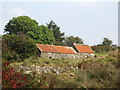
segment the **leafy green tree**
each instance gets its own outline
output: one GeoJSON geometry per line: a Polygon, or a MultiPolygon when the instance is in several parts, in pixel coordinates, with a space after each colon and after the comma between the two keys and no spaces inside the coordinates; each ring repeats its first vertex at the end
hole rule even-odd
{"type": "Polygon", "coordinates": [[[18,16],[20,17],[15,17],[6,24],[8,25],[6,25],[4,30],[6,30],[4,31],[9,33],[7,34],[14,34],[19,35],[21,33],[28,35],[30,38],[35,39],[33,40],[37,43],[48,44],[53,44],[55,41],[53,34],[53,32],[45,26],[43,25],[39,26],[36,20],[34,20],[27,16],[18,16]]]}
{"type": "Polygon", "coordinates": [[[51,23],[50,21],[48,25],[47,23],[47,27],[52,30],[55,40],[55,44],[58,45],[62,45],[63,43],[64,37],[64,33],[61,33],[60,29],[61,28],[57,26],[59,25],[55,24],[56,23],[51,20],[51,23]]]}
{"type": "Polygon", "coordinates": [[[38,30],[38,26],[39,28],[38,23],[37,21],[32,19],[28,16],[19,16],[17,17],[13,17],[7,24],[6,26],[5,24],[5,30],[4,28],[5,31],[3,32],[6,32],[10,34],[19,34],[19,32],[21,32],[25,34],[29,31],[33,31],[38,30]]]}
{"type": "Polygon", "coordinates": [[[112,44],[112,40],[111,40],[107,38],[103,38],[103,40],[102,45],[106,46],[110,46],[112,44]]]}
{"type": "Polygon", "coordinates": [[[39,30],[35,31],[37,30],[33,31],[30,31],[26,34],[33,39],[38,43],[47,44],[54,44],[55,40],[53,34],[53,32],[45,26],[44,25],[40,25],[42,26],[39,26],[39,30]]]}
{"type": "Polygon", "coordinates": [[[18,61],[24,60],[24,59],[29,57],[33,55],[36,55],[37,48],[33,40],[29,37],[24,34],[17,35],[13,34],[10,35],[8,34],[4,35],[3,36],[3,41],[2,45],[3,43],[2,49],[3,53],[2,51],[2,57],[7,60],[17,60],[15,61],[19,60],[18,61]]]}
{"type": "Polygon", "coordinates": [[[73,43],[76,43],[83,44],[83,40],[81,38],[72,36],[68,36],[70,37],[66,37],[65,40],[65,45],[70,46],[72,46],[73,43]]]}

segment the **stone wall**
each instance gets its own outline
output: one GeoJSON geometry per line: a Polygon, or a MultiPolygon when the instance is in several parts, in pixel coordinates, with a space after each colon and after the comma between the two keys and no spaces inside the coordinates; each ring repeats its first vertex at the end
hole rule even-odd
{"type": "Polygon", "coordinates": [[[92,57],[94,57],[94,54],[84,53],[70,54],[56,53],[52,53],[48,52],[50,53],[42,52],[40,56],[45,58],[49,58],[54,59],[54,58],[63,59],[82,59],[92,57]]]}

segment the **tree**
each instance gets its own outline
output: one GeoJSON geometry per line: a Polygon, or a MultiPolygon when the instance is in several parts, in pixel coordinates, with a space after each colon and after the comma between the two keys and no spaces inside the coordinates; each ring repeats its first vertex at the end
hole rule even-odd
{"type": "Polygon", "coordinates": [[[17,61],[24,60],[26,58],[27,58],[33,55],[36,55],[37,48],[33,40],[29,37],[24,34],[17,35],[13,34],[9,35],[10,34],[5,34],[7,35],[3,35],[3,41],[2,45],[3,43],[2,50],[3,51],[2,54],[3,58],[7,60],[17,60],[15,61],[19,60],[17,61]]]}
{"type": "Polygon", "coordinates": [[[34,20],[27,16],[21,16],[17,17],[15,19],[15,17],[6,24],[8,25],[6,25],[4,30],[6,30],[4,31],[9,33],[7,34],[14,34],[19,35],[21,33],[25,34],[31,38],[37,43],[48,44],[53,44],[55,41],[53,34],[53,32],[45,26],[43,25],[39,26],[36,20],[34,20]]]}
{"type": "Polygon", "coordinates": [[[53,32],[45,26],[44,25],[40,25],[42,26],[39,26],[39,30],[35,31],[37,30],[33,31],[29,31],[27,34],[28,36],[35,40],[35,42],[45,44],[54,44],[55,40],[53,34],[53,32]]]}
{"type": "Polygon", "coordinates": [[[10,34],[19,34],[19,32],[21,32],[25,34],[29,31],[33,31],[38,30],[38,26],[39,28],[38,23],[36,20],[34,20],[27,16],[19,16],[17,17],[13,17],[7,24],[6,26],[5,24],[5,30],[4,28],[5,31],[3,32],[6,32],[10,34]]]}
{"type": "Polygon", "coordinates": [[[83,40],[81,38],[72,36],[68,36],[70,37],[66,37],[65,40],[65,45],[70,46],[72,46],[73,43],[76,43],[83,44],[83,40]]]}
{"type": "Polygon", "coordinates": [[[106,46],[110,46],[112,44],[112,40],[110,40],[107,38],[103,38],[103,40],[102,45],[106,46]]]}
{"type": "Polygon", "coordinates": [[[54,24],[56,23],[51,20],[51,21],[48,25],[47,23],[47,27],[51,30],[52,30],[55,40],[55,44],[58,45],[62,45],[63,43],[64,37],[64,33],[61,33],[60,29],[61,28],[56,25],[58,24],[54,24]]]}

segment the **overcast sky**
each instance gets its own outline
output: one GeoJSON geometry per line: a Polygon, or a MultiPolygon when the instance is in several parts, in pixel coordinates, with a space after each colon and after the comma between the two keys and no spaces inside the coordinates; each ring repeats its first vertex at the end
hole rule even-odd
{"type": "Polygon", "coordinates": [[[103,37],[106,37],[114,41],[112,42],[115,44],[119,43],[118,42],[118,3],[116,2],[93,2],[96,0],[92,0],[92,2],[8,2],[0,3],[0,12],[2,16],[0,16],[2,19],[2,23],[0,20],[0,34],[3,34],[4,25],[13,17],[16,17],[21,15],[25,15],[29,16],[34,19],[39,23],[39,25],[48,23],[51,19],[52,20],[60,27],[62,32],[65,32],[66,37],[67,36],[74,35],[72,36],[77,36],[83,39],[84,43],[90,45],[95,45],[102,42],[103,37]]]}

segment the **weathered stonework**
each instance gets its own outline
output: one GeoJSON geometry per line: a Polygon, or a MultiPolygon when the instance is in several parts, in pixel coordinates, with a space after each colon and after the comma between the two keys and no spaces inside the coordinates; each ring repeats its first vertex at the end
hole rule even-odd
{"type": "Polygon", "coordinates": [[[55,59],[53,58],[64,59],[82,59],[92,57],[94,57],[94,51],[87,45],[82,45],[76,44],[74,43],[72,47],[65,46],[61,46],[49,45],[37,44],[38,50],[38,55],[41,57],[55,59]]]}
{"type": "Polygon", "coordinates": [[[45,58],[49,58],[54,59],[54,58],[63,59],[82,59],[92,57],[94,57],[94,54],[84,53],[70,54],[56,53],[52,53],[48,52],[50,53],[42,52],[41,55],[41,57],[45,58]]]}

